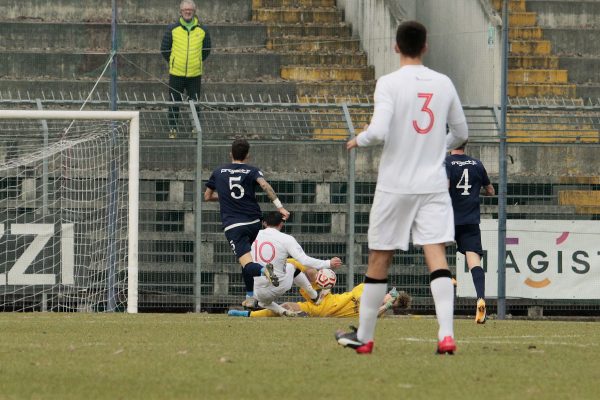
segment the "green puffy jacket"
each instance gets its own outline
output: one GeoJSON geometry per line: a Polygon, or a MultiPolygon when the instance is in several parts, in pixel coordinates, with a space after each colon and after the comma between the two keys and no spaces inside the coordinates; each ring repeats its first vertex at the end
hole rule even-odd
{"type": "Polygon", "coordinates": [[[202,75],[203,71],[203,61],[210,55],[211,42],[209,33],[203,25],[199,25],[197,16],[195,16],[189,31],[181,17],[179,21],[169,25],[166,30],[161,43],[161,53],[165,59],[169,62],[169,74],[181,77],[196,77],[202,75]]]}

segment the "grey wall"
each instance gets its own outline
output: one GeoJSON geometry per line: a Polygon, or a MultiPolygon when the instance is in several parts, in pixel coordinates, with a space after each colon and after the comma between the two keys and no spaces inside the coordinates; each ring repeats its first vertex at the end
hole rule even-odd
{"type": "Polygon", "coordinates": [[[395,31],[399,22],[408,19],[416,19],[422,22],[429,28],[429,52],[425,59],[426,65],[447,75],[454,81],[463,103],[470,104],[492,105],[499,103],[501,66],[500,19],[492,10],[488,0],[429,0],[425,1],[407,0],[366,0],[358,2],[354,0],[337,0],[338,6],[344,10],[346,21],[351,22],[353,26],[353,32],[361,37],[361,43],[369,58],[369,63],[375,66],[377,78],[398,68],[398,55],[394,53],[393,46],[395,38],[395,31]],[[488,44],[488,35],[492,29],[492,45],[488,44]]]}
{"type": "Polygon", "coordinates": [[[402,20],[413,19],[416,13],[416,0],[364,0],[360,1],[352,0],[337,0],[338,7],[345,11],[345,21],[352,24],[353,35],[360,37],[362,47],[367,53],[369,64],[375,67],[376,77],[392,72],[399,67],[399,56],[394,52],[395,34],[397,26],[402,20]]]}

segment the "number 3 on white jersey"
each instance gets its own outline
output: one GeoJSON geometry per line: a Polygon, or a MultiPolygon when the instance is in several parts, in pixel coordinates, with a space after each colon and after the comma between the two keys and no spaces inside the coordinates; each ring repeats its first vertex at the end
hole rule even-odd
{"type": "Polygon", "coordinates": [[[241,199],[244,195],[245,192],[243,187],[239,184],[233,182],[241,182],[242,177],[241,176],[237,176],[237,177],[234,176],[229,178],[229,186],[231,191],[230,193],[232,198],[237,199],[241,199]],[[236,195],[236,194],[234,190],[235,189],[239,190],[239,194],[236,195]]]}
{"type": "Polygon", "coordinates": [[[463,191],[460,195],[467,196],[470,194],[469,190],[472,186],[473,185],[469,185],[469,169],[465,168],[459,181],[456,185],[457,190],[458,189],[463,189],[463,191]]]}
{"type": "Polygon", "coordinates": [[[418,93],[418,98],[422,98],[425,99],[424,103],[420,111],[426,113],[429,119],[429,123],[424,127],[420,127],[415,119],[412,121],[413,127],[417,133],[422,134],[426,134],[430,132],[434,125],[435,117],[433,111],[429,108],[429,104],[433,96],[433,93],[418,93]]]}

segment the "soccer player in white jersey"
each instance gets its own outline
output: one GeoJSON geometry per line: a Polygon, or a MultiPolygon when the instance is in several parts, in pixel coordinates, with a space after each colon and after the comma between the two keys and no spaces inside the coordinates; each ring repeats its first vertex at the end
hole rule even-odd
{"type": "Polygon", "coordinates": [[[398,26],[395,49],[400,55],[400,69],[378,79],[374,96],[375,106],[371,124],[355,138],[347,142],[347,149],[383,144],[375,194],[370,214],[368,237],[370,253],[359,314],[359,328],[350,332],[336,331],[336,338],[339,344],[355,349],[358,354],[372,353],[378,308],[387,291],[388,270],[395,250],[408,250],[411,235],[413,244],[423,247],[425,258],[430,274],[430,285],[439,326],[437,353],[452,354],[456,349],[453,330],[454,290],[445,254],[445,245],[454,241],[454,222],[444,163],[446,150],[455,149],[468,139],[466,119],[454,85],[448,77],[424,66],[421,60],[427,48],[425,26],[415,21],[407,21],[398,26]],[[446,135],[446,123],[451,129],[446,135]]]}
{"type": "Polygon", "coordinates": [[[270,280],[263,276],[254,277],[254,296],[258,301],[259,306],[285,316],[293,316],[294,314],[273,301],[289,290],[294,283],[304,289],[316,304],[320,301],[325,292],[318,293],[312,286],[305,274],[299,270],[290,266],[286,268],[287,260],[291,256],[303,265],[317,269],[329,268],[336,269],[343,265],[340,258],[334,257],[329,260],[316,259],[308,256],[293,236],[281,232],[285,221],[280,213],[273,212],[266,215],[264,219],[265,228],[259,232],[252,246],[252,255],[255,262],[272,269],[277,279],[270,280]]]}

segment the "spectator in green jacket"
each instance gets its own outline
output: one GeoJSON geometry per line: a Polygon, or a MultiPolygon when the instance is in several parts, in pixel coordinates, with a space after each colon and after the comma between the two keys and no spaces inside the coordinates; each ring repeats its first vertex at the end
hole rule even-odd
{"type": "MultiPolygon", "coordinates": [[[[196,15],[196,5],[193,0],[183,0],[180,4],[180,17],[178,21],[169,25],[164,34],[161,45],[161,53],[169,65],[169,98],[175,102],[181,102],[184,90],[191,99],[198,100],[200,92],[203,69],[203,61],[210,55],[211,43],[209,32],[201,23],[196,15]]],[[[177,133],[177,121],[179,117],[179,106],[174,105],[168,108],[169,138],[175,138],[177,133]]]]}

